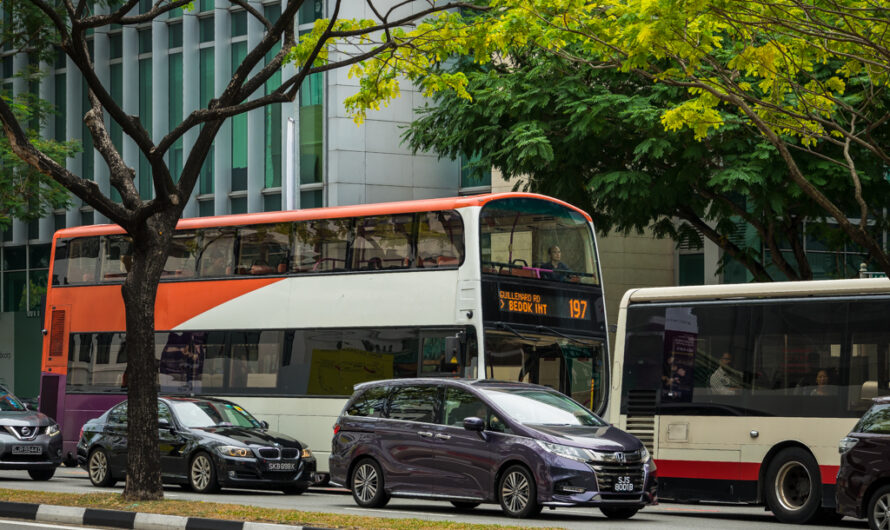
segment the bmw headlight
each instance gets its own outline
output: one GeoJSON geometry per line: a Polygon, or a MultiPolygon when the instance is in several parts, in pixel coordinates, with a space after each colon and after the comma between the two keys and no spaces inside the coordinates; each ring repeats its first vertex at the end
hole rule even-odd
{"type": "Polygon", "coordinates": [[[840,454],[844,454],[853,448],[859,441],[859,439],[851,437],[845,437],[840,440],[838,448],[840,454]]]}
{"type": "Polygon", "coordinates": [[[312,451],[307,447],[303,447],[301,455],[301,458],[305,459],[306,458],[311,458],[313,455],[312,451]]]}
{"type": "Polygon", "coordinates": [[[590,452],[580,448],[545,442],[538,440],[535,441],[544,449],[559,456],[560,456],[581,462],[587,462],[592,459],[590,452]]]}
{"type": "Polygon", "coordinates": [[[253,456],[250,449],[243,447],[227,445],[223,445],[216,448],[223,456],[246,458],[253,456]]]}
{"type": "Polygon", "coordinates": [[[60,430],[58,424],[52,424],[46,427],[46,429],[45,434],[49,436],[55,436],[60,434],[60,430]]]}

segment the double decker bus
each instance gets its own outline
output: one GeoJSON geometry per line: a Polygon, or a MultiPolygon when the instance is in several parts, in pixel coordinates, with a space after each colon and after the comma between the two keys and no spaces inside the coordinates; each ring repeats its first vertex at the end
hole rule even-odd
{"type": "MultiPolygon", "coordinates": [[[[188,219],[179,221],[156,297],[155,337],[159,393],[230,397],[269,423],[272,429],[295,436],[318,453],[319,472],[326,472],[333,423],[357,382],[400,377],[445,376],[523,381],[552,386],[601,414],[605,409],[608,359],[607,328],[593,227],[588,214],[556,199],[534,194],[511,193],[188,219]]],[[[43,348],[40,410],[57,419],[63,429],[64,457],[73,458],[81,425],[126,397],[127,343],[121,285],[130,264],[130,238],[116,224],[63,229],[54,235],[43,348]]]]}
{"type": "Polygon", "coordinates": [[[641,438],[651,451],[658,467],[660,498],[682,501],[698,500],[765,504],[782,522],[803,523],[817,516],[835,517],[835,484],[839,465],[838,442],[845,437],[876,396],[890,393],[890,332],[886,321],[890,303],[890,279],[866,279],[656,288],[629,290],[621,301],[615,349],[610,417],[621,427],[641,438]]]}

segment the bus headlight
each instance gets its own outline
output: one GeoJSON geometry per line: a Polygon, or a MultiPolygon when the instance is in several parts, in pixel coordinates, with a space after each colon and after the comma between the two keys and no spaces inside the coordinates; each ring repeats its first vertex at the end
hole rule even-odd
{"type": "Polygon", "coordinates": [[[849,437],[845,437],[840,440],[838,448],[840,454],[844,454],[853,448],[859,441],[857,438],[849,437]]]}
{"type": "Polygon", "coordinates": [[[253,456],[251,452],[248,448],[226,445],[216,447],[218,451],[224,456],[244,458],[252,457],[253,456]]]}
{"type": "Polygon", "coordinates": [[[313,455],[312,451],[307,447],[303,447],[301,455],[301,458],[305,459],[306,458],[311,458],[313,455]]]}

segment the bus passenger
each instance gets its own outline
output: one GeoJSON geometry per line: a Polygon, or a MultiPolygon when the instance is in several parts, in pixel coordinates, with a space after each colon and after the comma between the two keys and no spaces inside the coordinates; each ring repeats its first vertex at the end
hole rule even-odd
{"type": "Polygon", "coordinates": [[[835,389],[830,383],[830,378],[827,369],[820,369],[817,373],[815,381],[816,381],[816,387],[811,391],[811,395],[816,396],[829,396],[835,394],[835,389]]]}
{"type": "Polygon", "coordinates": [[[539,268],[553,271],[555,272],[544,272],[541,274],[541,278],[563,281],[565,280],[566,274],[569,269],[561,260],[561,250],[559,246],[555,245],[548,249],[550,260],[540,264],[539,268]]]}
{"type": "Polygon", "coordinates": [[[721,357],[719,366],[710,377],[709,383],[711,388],[715,394],[726,395],[730,395],[737,394],[741,387],[736,375],[732,373],[732,364],[733,358],[731,352],[724,352],[721,357]]]}

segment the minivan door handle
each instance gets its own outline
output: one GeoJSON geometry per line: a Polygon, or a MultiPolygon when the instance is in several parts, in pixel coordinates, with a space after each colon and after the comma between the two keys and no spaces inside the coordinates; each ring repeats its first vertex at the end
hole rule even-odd
{"type": "Polygon", "coordinates": [[[419,436],[428,438],[433,436],[433,433],[428,431],[418,431],[417,433],[419,436]]]}
{"type": "Polygon", "coordinates": [[[438,439],[445,440],[449,440],[451,437],[451,435],[438,433],[434,436],[438,439]]]}

